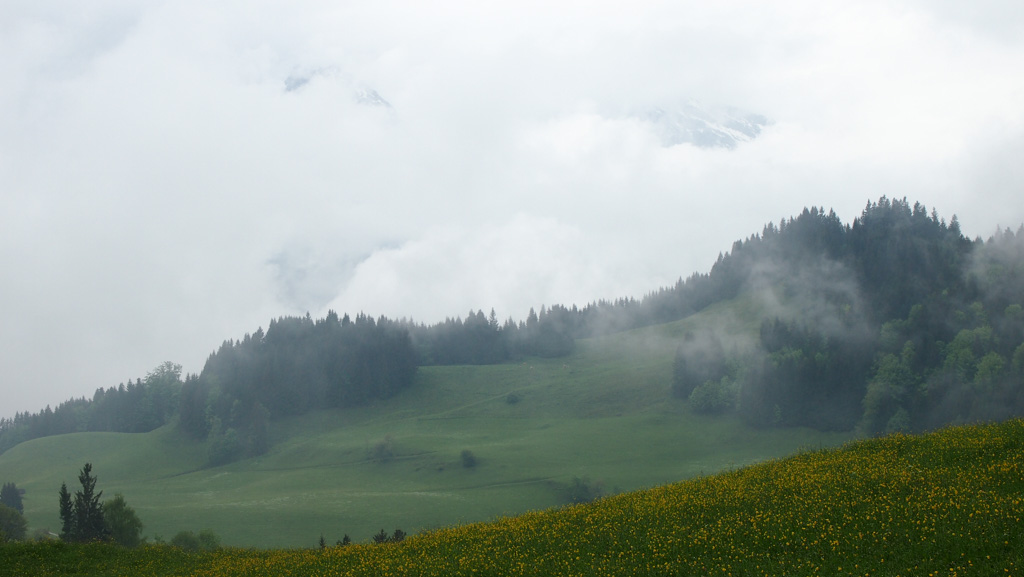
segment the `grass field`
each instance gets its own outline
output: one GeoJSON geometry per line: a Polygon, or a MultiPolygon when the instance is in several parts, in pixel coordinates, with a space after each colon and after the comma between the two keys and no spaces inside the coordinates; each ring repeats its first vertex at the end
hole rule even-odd
{"type": "Polygon", "coordinates": [[[213,529],[228,546],[301,547],[314,545],[322,534],[331,544],[346,534],[362,542],[381,529],[416,532],[552,507],[566,503],[566,487],[575,476],[603,486],[607,494],[660,485],[790,454],[800,449],[836,446],[850,437],[801,429],[754,430],[733,418],[696,416],[670,394],[671,365],[676,343],[687,330],[713,323],[739,335],[757,328],[757,310],[733,304],[672,324],[580,342],[575,353],[566,358],[490,366],[422,367],[411,390],[367,408],[319,412],[273,425],[274,447],[263,457],[203,470],[204,448],[167,427],[145,434],[77,434],[34,440],[0,454],[0,481],[12,481],[27,491],[23,501],[30,527],[58,531],[57,491],[63,481],[73,490],[81,464],[91,462],[105,496],[122,493],[144,522],[144,535],[168,539],[180,530],[213,529]],[[394,455],[388,459],[373,458],[375,448],[387,440],[394,455]],[[459,455],[467,449],[479,460],[475,467],[464,468],[459,455]]]}
{"type": "Polygon", "coordinates": [[[819,575],[840,576],[969,576],[1020,575],[1024,561],[1024,422],[1017,420],[997,425],[957,427],[918,437],[900,435],[856,443],[840,449],[814,451],[729,472],[611,497],[593,503],[426,532],[396,544],[276,550],[230,549],[192,555],[168,546],[129,550],[110,545],[71,546],[57,543],[0,546],[0,566],[11,574],[39,576],[78,574],[98,575],[319,576],[590,576],[726,575],[731,576],[819,575]]]}

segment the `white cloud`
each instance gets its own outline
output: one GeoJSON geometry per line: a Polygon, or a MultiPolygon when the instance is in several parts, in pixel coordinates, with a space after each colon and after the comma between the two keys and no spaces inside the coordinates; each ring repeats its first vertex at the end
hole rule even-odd
{"type": "Polygon", "coordinates": [[[847,222],[881,194],[921,201],[948,217],[957,212],[966,233],[988,235],[997,224],[1016,227],[1024,218],[1020,204],[1024,90],[1022,17],[1015,3],[845,3],[839,2],[443,3],[280,3],[120,2],[43,4],[18,0],[0,6],[0,280],[1,373],[12,392],[0,415],[43,407],[137,376],[169,358],[196,372],[211,349],[283,314],[363,311],[430,322],[480,309],[522,319],[529,307],[638,295],[708,267],[732,242],[809,205],[833,206],[847,222]],[[647,125],[628,118],[630,109],[670,105],[690,99],[762,113],[774,122],[758,138],[731,151],[662,145],[647,125]],[[394,109],[360,106],[353,95],[362,88],[375,89],[394,109]],[[300,90],[286,91],[285,80],[298,73],[312,77],[300,90]]]}
{"type": "Polygon", "coordinates": [[[487,221],[466,226],[452,225],[427,231],[423,236],[398,247],[377,251],[356,266],[352,279],[330,306],[338,310],[359,311],[437,322],[439,310],[452,317],[463,316],[470,310],[502,308],[502,316],[522,317],[531,306],[539,309],[554,294],[580,299],[590,298],[596,290],[604,290],[619,283],[610,279],[597,254],[588,255],[586,240],[579,230],[551,218],[517,213],[504,221],[487,221]]]}

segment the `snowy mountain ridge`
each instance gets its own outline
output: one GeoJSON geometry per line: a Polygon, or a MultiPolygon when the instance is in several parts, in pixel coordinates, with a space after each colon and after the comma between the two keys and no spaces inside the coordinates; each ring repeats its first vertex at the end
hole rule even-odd
{"type": "Polygon", "coordinates": [[[667,108],[653,106],[640,109],[629,116],[649,125],[665,147],[688,144],[703,148],[719,148],[734,149],[740,144],[757,138],[765,127],[772,124],[765,116],[740,110],[734,107],[707,107],[695,101],[686,101],[680,105],[667,108]]]}

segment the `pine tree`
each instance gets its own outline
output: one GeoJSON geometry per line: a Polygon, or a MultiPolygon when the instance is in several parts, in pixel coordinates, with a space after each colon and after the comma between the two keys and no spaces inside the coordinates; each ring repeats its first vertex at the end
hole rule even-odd
{"type": "Polygon", "coordinates": [[[24,510],[22,501],[21,492],[12,481],[4,484],[0,490],[0,503],[18,511],[18,512],[23,514],[24,510]]]}
{"type": "Polygon", "coordinates": [[[96,493],[95,488],[97,479],[91,474],[92,467],[90,463],[86,463],[78,476],[83,489],[76,491],[73,502],[65,484],[63,482],[59,495],[60,514],[62,521],[62,527],[61,538],[66,541],[85,542],[106,539],[109,535],[109,530],[105,522],[103,508],[100,502],[102,491],[96,493]]]}
{"type": "Polygon", "coordinates": [[[100,540],[104,538],[106,530],[101,502],[102,491],[96,493],[95,488],[97,479],[91,475],[91,463],[86,463],[79,476],[79,480],[82,486],[82,491],[76,491],[75,502],[76,527],[78,540],[85,541],[100,540]]]}
{"type": "Polygon", "coordinates": [[[71,541],[75,534],[75,519],[72,501],[65,482],[62,484],[59,494],[59,503],[60,517],[62,521],[61,539],[65,541],[71,541]]]}

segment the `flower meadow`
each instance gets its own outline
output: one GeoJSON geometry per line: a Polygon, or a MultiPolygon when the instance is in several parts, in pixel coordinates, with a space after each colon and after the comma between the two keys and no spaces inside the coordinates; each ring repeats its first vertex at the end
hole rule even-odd
{"type": "Polygon", "coordinates": [[[603,499],[596,502],[422,533],[397,543],[286,550],[225,549],[207,553],[189,553],[167,546],[146,546],[131,550],[103,544],[75,546],[58,543],[6,545],[0,547],[0,575],[349,576],[721,576],[835,576],[1024,575],[1024,421],[1014,420],[999,424],[960,426],[920,436],[896,435],[853,443],[840,449],[815,451],[715,475],[603,499]]]}

